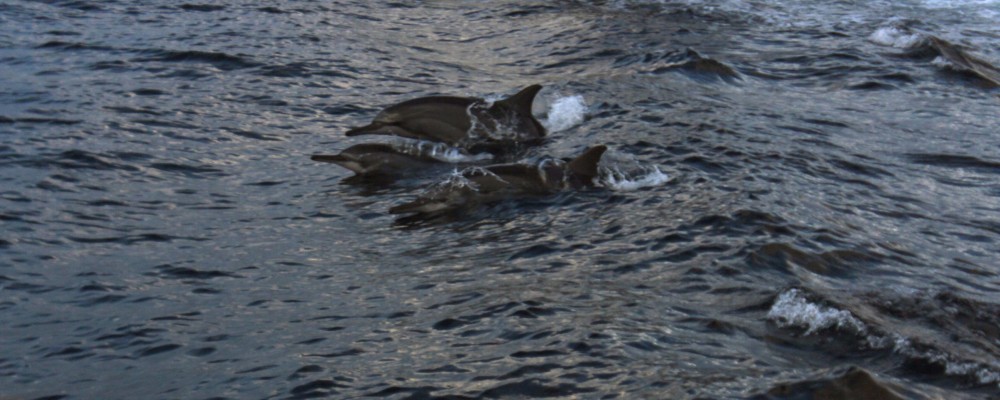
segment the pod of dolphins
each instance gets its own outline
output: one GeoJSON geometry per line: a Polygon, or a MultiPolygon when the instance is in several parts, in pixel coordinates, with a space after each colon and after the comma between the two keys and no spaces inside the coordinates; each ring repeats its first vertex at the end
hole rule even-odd
{"type": "MultiPolygon", "coordinates": [[[[395,104],[379,112],[369,125],[348,130],[345,136],[374,135],[390,135],[437,144],[472,152],[484,152],[497,155],[509,153],[513,149],[540,144],[547,131],[532,114],[532,102],[542,86],[532,85],[507,98],[491,102],[478,98],[443,96],[422,97],[395,104]]],[[[413,201],[393,207],[388,211],[393,214],[428,215],[511,198],[551,194],[567,189],[592,187],[598,174],[598,164],[607,147],[599,144],[589,148],[572,160],[549,160],[534,164],[500,164],[471,166],[452,175],[449,179],[454,183],[428,191],[413,201]]],[[[377,143],[362,143],[350,147],[335,155],[312,155],[311,160],[333,163],[352,171],[358,176],[404,176],[444,162],[425,151],[404,151],[393,145],[377,143]]]]}

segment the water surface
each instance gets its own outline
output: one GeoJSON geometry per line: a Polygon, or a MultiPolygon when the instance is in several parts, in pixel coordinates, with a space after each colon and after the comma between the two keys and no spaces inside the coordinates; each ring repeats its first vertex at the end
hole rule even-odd
{"type": "Polygon", "coordinates": [[[997,82],[957,65],[928,43],[933,36],[985,61],[1000,62],[1000,3],[992,1],[678,1],[312,2],[300,1],[211,3],[13,0],[0,7],[0,397],[25,398],[659,398],[781,398],[783,385],[835,378],[857,366],[907,398],[1000,399],[1000,142],[997,82]],[[384,183],[347,181],[350,171],[308,159],[377,138],[345,138],[342,132],[367,123],[382,107],[416,97],[439,94],[498,98],[535,82],[544,85],[534,113],[553,128],[548,141],[523,157],[569,157],[594,144],[608,144],[617,163],[658,169],[671,178],[648,185],[619,185],[491,205],[448,220],[402,223],[386,212],[445,176],[384,183]]]}

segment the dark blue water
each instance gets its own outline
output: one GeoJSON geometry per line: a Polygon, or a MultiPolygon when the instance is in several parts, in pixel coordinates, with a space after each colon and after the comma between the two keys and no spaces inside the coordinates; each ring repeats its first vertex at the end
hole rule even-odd
{"type": "Polygon", "coordinates": [[[813,398],[839,388],[875,396],[963,399],[1000,398],[1000,94],[991,64],[1000,61],[1000,3],[992,1],[793,2],[725,1],[267,2],[8,1],[0,9],[0,397],[68,399],[443,398],[813,398]],[[534,108],[539,120],[564,123],[524,157],[569,157],[594,144],[608,144],[615,162],[659,169],[671,178],[640,185],[621,184],[487,205],[443,221],[401,222],[387,212],[446,176],[392,182],[344,181],[350,171],[308,157],[383,138],[345,138],[343,131],[368,123],[383,106],[430,94],[500,98],[535,82],[545,86],[534,108]],[[551,106],[567,98],[582,99],[583,116],[551,106]],[[962,63],[955,51],[983,62],[962,63]]]}

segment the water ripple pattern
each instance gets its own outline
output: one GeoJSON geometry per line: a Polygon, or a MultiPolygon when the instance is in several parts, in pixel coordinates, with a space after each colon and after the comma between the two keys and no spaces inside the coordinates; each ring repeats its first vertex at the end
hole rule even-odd
{"type": "Polygon", "coordinates": [[[0,8],[0,399],[290,399],[323,398],[462,399],[523,398],[799,399],[804,398],[1000,399],[1000,116],[999,112],[1000,1],[873,1],[869,2],[702,0],[403,2],[6,0],[0,8]],[[400,149],[438,156],[439,165],[395,180],[349,179],[353,172],[308,158],[386,137],[344,137],[345,130],[367,124],[383,108],[412,98],[440,95],[500,99],[532,84],[544,85],[532,112],[550,131],[543,142],[503,160],[420,142],[393,141],[400,149]],[[489,203],[440,220],[402,221],[387,212],[469,165],[569,157],[601,143],[609,147],[595,187],[489,203]]]}

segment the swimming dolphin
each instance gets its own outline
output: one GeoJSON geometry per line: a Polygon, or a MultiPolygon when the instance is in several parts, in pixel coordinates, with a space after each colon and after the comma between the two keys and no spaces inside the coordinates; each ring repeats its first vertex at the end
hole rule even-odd
{"type": "Polygon", "coordinates": [[[916,35],[919,39],[915,44],[911,46],[902,55],[906,57],[916,59],[935,60],[939,59],[945,61],[947,66],[954,71],[979,78],[986,87],[1000,87],[1000,69],[989,62],[972,54],[966,47],[953,43],[934,35],[914,32],[906,26],[894,26],[909,35],[916,35]]]}
{"type": "Polygon", "coordinates": [[[546,133],[545,129],[534,117],[531,111],[533,100],[542,87],[538,84],[529,86],[511,97],[490,103],[479,98],[436,96],[413,99],[389,107],[378,113],[371,124],[349,130],[345,135],[352,136],[372,134],[389,135],[440,142],[453,146],[470,146],[479,142],[508,142],[513,143],[534,141],[543,138],[546,133]]]}
{"type": "Polygon", "coordinates": [[[352,171],[357,175],[374,175],[381,174],[386,175],[400,173],[415,169],[423,169],[434,164],[443,164],[444,162],[430,155],[422,152],[412,153],[403,151],[389,144],[364,143],[352,146],[335,155],[314,155],[309,158],[314,161],[334,163],[352,171]]]}
{"type": "Polygon", "coordinates": [[[954,68],[980,78],[984,80],[987,85],[994,87],[1000,86],[1000,70],[985,60],[976,57],[954,44],[934,36],[929,36],[929,46],[941,57],[949,61],[954,68]]]}
{"type": "Polygon", "coordinates": [[[457,174],[442,185],[434,188],[426,194],[411,202],[393,207],[388,211],[392,214],[427,214],[456,209],[474,204],[492,202],[512,197],[551,194],[569,188],[580,188],[594,186],[594,180],[598,174],[598,164],[607,147],[602,144],[588,149],[578,157],[567,162],[562,160],[545,160],[536,165],[516,164],[505,164],[468,168],[457,174]]]}

